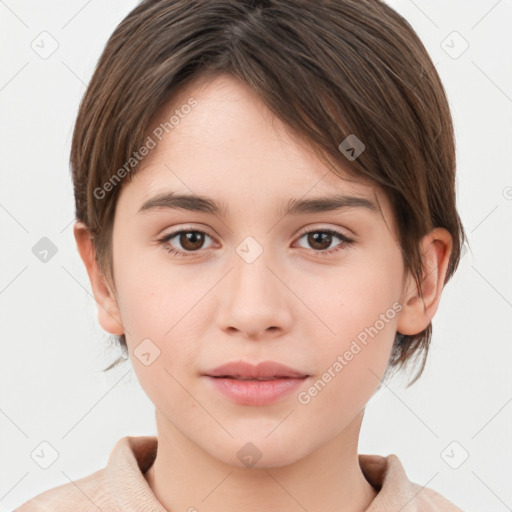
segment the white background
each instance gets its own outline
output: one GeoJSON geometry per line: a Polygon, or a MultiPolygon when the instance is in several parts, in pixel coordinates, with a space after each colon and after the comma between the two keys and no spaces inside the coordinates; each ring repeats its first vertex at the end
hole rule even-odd
{"type": "MultiPolygon", "coordinates": [[[[139,386],[129,362],[106,374],[101,372],[118,354],[107,349],[108,336],[99,327],[87,275],[78,255],[72,234],[73,198],[68,161],[72,130],[79,102],[106,41],[118,23],[136,5],[136,1],[47,1],[1,0],[0,5],[0,121],[1,159],[0,216],[1,220],[0,325],[0,511],[9,511],[43,490],[83,477],[105,466],[114,443],[124,435],[156,435],[153,406],[139,386]],[[46,471],[35,464],[29,454],[44,440],[57,449],[59,459],[46,471]],[[45,30],[59,43],[56,52],[43,60],[30,45],[45,30]],[[57,254],[45,264],[35,257],[31,248],[44,236],[57,246],[57,254]]],[[[410,479],[438,491],[466,511],[504,511],[512,509],[512,376],[512,170],[512,0],[457,1],[395,0],[388,2],[408,20],[427,47],[446,88],[454,118],[457,141],[458,207],[471,244],[451,282],[447,285],[434,323],[434,336],[426,371],[419,381],[406,391],[403,379],[396,378],[374,396],[367,407],[360,440],[359,453],[398,454],[410,479]],[[464,449],[470,456],[458,469],[452,469],[440,454],[455,440],[452,461],[461,457],[464,449]],[[453,58],[464,43],[455,31],[470,45],[459,58],[453,58]]]]}

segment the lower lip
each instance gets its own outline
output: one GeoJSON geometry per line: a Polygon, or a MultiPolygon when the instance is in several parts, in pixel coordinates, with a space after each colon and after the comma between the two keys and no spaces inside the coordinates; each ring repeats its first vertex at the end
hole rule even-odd
{"type": "Polygon", "coordinates": [[[239,380],[227,378],[218,378],[207,376],[208,379],[217,390],[235,402],[241,405],[266,405],[274,402],[298,389],[307,378],[286,378],[262,381],[252,380],[239,380]]]}

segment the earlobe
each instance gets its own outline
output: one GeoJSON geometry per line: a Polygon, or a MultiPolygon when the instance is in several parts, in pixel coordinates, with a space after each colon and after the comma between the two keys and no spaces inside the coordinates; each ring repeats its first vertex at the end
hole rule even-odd
{"type": "Polygon", "coordinates": [[[118,335],[124,334],[124,330],[116,298],[109,285],[106,278],[100,270],[97,261],[95,247],[88,228],[83,222],[76,222],[74,226],[74,234],[78,250],[81,258],[87,270],[93,293],[98,309],[98,320],[103,329],[111,334],[118,335]]]}
{"type": "Polygon", "coordinates": [[[431,322],[437,310],[444,285],[447,270],[452,249],[452,238],[449,232],[443,228],[436,228],[423,238],[422,243],[423,267],[423,274],[421,282],[421,290],[418,290],[412,273],[408,275],[402,304],[403,308],[397,321],[397,329],[401,334],[414,335],[426,329],[431,322]]]}

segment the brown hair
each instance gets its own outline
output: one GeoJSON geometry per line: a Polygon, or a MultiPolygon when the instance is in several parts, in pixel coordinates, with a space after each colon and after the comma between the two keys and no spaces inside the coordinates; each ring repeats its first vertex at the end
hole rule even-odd
{"type": "MultiPolygon", "coordinates": [[[[224,72],[238,78],[255,90],[270,110],[313,148],[316,153],[336,174],[369,181],[380,186],[391,202],[405,269],[413,272],[419,291],[423,272],[419,241],[435,227],[447,228],[454,241],[445,283],[457,268],[465,235],[456,207],[455,186],[455,142],[450,111],[443,85],[424,46],[408,22],[380,0],[144,0],[129,13],[108,40],[80,106],[72,139],[71,160],[77,219],[87,225],[93,238],[99,267],[112,285],[111,238],[116,201],[123,183],[113,187],[114,179],[130,180],[138,167],[118,173],[144,143],[152,116],[183,87],[198,77],[209,78],[224,72]],[[338,147],[352,133],[365,144],[365,150],[352,161],[338,147]]],[[[402,368],[413,354],[423,353],[422,365],[410,385],[423,373],[432,333],[431,323],[424,331],[413,336],[397,334],[388,368],[402,368]]],[[[125,356],[128,352],[124,335],[117,338],[125,356]]]]}

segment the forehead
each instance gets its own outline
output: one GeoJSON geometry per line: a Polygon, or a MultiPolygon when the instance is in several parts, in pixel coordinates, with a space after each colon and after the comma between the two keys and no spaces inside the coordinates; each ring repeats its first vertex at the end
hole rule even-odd
{"type": "Polygon", "coordinates": [[[386,199],[377,186],[369,181],[354,177],[341,167],[337,176],[318,158],[311,147],[270,111],[250,87],[226,74],[207,80],[200,78],[184,87],[154,115],[146,135],[155,139],[156,145],[141,162],[130,188],[140,204],[157,195],[169,190],[184,194],[202,195],[216,198],[221,208],[227,211],[231,202],[237,201],[248,206],[263,208],[267,200],[276,209],[276,200],[284,207],[288,201],[303,197],[316,197],[338,193],[372,199],[381,209],[386,207],[386,199]],[[154,134],[155,130],[166,126],[160,141],[154,134]],[[183,108],[191,99],[196,105],[192,108],[183,108]],[[168,122],[174,116],[175,123],[170,130],[168,122]]]}

